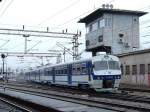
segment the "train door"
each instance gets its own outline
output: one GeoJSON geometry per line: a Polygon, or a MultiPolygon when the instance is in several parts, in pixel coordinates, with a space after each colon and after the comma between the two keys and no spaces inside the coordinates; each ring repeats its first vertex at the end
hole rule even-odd
{"type": "Polygon", "coordinates": [[[68,84],[71,85],[72,83],[72,65],[71,64],[67,66],[68,72],[68,84]]]}
{"type": "Polygon", "coordinates": [[[91,81],[92,67],[92,62],[88,61],[90,62],[87,62],[88,74],[88,81],[91,81]]]}
{"type": "Polygon", "coordinates": [[[38,70],[39,81],[40,83],[40,70],[38,70]]]}
{"type": "Polygon", "coordinates": [[[55,68],[52,68],[52,78],[54,84],[55,82],[55,68]]]}

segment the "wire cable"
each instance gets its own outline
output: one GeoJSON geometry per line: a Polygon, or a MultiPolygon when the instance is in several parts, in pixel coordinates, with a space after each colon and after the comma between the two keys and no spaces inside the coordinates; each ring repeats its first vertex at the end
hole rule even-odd
{"type": "Polygon", "coordinates": [[[7,2],[8,1],[10,0],[5,0],[2,5],[2,7],[0,7],[0,10],[2,10],[7,2]]]}
{"type": "MultiPolygon", "coordinates": [[[[63,26],[67,24],[76,19],[77,19],[82,16],[92,11],[94,11],[100,8],[98,7],[96,8],[95,8],[91,10],[85,12],[67,21],[59,25],[58,25],[55,27],[53,28],[59,28],[57,27],[63,26]]],[[[116,0],[112,0],[108,2],[108,4],[114,2],[116,0]]]]}
{"type": "Polygon", "coordinates": [[[1,18],[7,10],[13,2],[15,0],[11,0],[9,4],[8,4],[0,15],[1,18]]]}
{"type": "Polygon", "coordinates": [[[60,10],[51,16],[44,20],[39,23],[38,25],[40,25],[50,20],[59,14],[64,12],[65,11],[78,3],[79,3],[80,0],[77,0],[75,1],[63,9],[60,10]]]}

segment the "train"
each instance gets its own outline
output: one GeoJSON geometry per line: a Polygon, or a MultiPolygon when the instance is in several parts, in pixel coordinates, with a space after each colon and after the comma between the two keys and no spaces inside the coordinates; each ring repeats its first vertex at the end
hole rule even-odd
{"type": "Polygon", "coordinates": [[[23,74],[25,80],[28,81],[39,83],[45,83],[59,85],[69,86],[87,89],[93,89],[97,91],[114,91],[118,89],[121,78],[121,71],[119,58],[113,55],[101,54],[102,55],[95,56],[89,59],[86,59],[69,62],[60,64],[43,66],[35,69],[24,72],[24,76],[23,74]]]}

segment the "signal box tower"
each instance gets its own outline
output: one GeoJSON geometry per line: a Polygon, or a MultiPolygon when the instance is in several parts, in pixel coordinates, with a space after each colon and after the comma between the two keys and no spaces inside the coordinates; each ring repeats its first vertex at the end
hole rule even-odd
{"type": "Polygon", "coordinates": [[[79,20],[79,23],[85,23],[86,29],[86,51],[92,52],[92,55],[95,56],[97,52],[101,52],[103,51],[112,54],[120,54],[128,52],[132,52],[134,50],[139,48],[139,17],[140,17],[146,14],[146,12],[138,11],[125,10],[115,9],[111,8],[114,6],[110,5],[103,5],[103,8],[100,8],[96,10],[90,14],[83,18],[79,20]]]}

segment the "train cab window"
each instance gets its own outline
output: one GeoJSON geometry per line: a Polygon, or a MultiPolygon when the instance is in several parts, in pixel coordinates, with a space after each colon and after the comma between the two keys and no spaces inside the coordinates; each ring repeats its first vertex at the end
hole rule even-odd
{"type": "Polygon", "coordinates": [[[115,61],[108,61],[109,67],[109,69],[115,70],[119,70],[120,69],[119,64],[119,62],[115,61]]]}
{"type": "Polygon", "coordinates": [[[150,64],[148,64],[148,74],[150,74],[150,64]]]}
{"type": "Polygon", "coordinates": [[[130,67],[131,66],[127,65],[126,65],[125,69],[126,67],[126,73],[125,71],[126,75],[130,75],[130,67]]]}
{"type": "Polygon", "coordinates": [[[107,61],[97,61],[95,62],[94,63],[94,70],[107,70],[108,68],[108,66],[107,61]]]}
{"type": "Polygon", "coordinates": [[[137,74],[137,65],[132,65],[132,74],[135,75],[137,74]]]}
{"type": "Polygon", "coordinates": [[[145,64],[140,64],[140,74],[143,75],[145,74],[145,64]]]}

